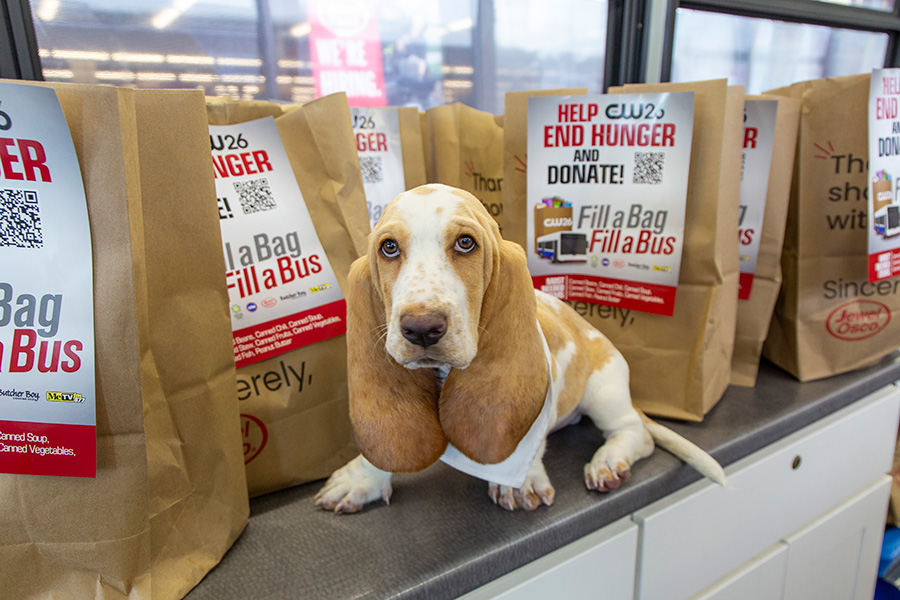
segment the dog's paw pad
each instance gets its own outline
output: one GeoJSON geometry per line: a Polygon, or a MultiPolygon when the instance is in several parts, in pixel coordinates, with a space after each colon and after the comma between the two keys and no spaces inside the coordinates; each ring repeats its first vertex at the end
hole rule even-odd
{"type": "Polygon", "coordinates": [[[520,508],[529,511],[538,509],[542,504],[548,506],[552,505],[555,498],[555,491],[549,481],[538,481],[530,478],[518,489],[491,483],[489,487],[489,496],[494,503],[509,511],[513,511],[520,508]]]}
{"type": "Polygon", "coordinates": [[[389,476],[380,478],[367,476],[360,472],[359,466],[352,462],[342,468],[335,471],[315,497],[315,505],[320,508],[340,514],[344,514],[358,512],[366,505],[381,499],[388,505],[392,492],[389,476]]]}
{"type": "MultiPolygon", "coordinates": [[[[339,514],[346,514],[358,512],[366,505],[378,499],[378,495],[367,489],[362,487],[348,488],[344,486],[335,486],[330,488],[326,486],[315,496],[315,506],[339,514]]],[[[381,498],[385,503],[389,504],[391,489],[381,492],[381,498]]]]}
{"type": "Polygon", "coordinates": [[[543,504],[547,506],[551,506],[554,502],[555,498],[555,489],[551,486],[547,486],[546,488],[540,489],[536,489],[535,491],[538,497],[543,504]]]}
{"type": "Polygon", "coordinates": [[[624,481],[630,476],[630,467],[625,461],[617,461],[612,468],[606,461],[599,461],[595,460],[586,465],[584,470],[585,484],[588,489],[601,492],[613,491],[619,489],[624,481]]]}
{"type": "Polygon", "coordinates": [[[509,511],[516,510],[519,506],[517,498],[517,490],[508,486],[501,486],[495,483],[489,483],[489,496],[494,503],[509,511]]]}
{"type": "Polygon", "coordinates": [[[349,495],[338,498],[328,497],[316,498],[315,502],[316,506],[325,510],[332,511],[336,514],[348,514],[357,512],[363,508],[361,504],[353,502],[349,495]]]}
{"type": "Polygon", "coordinates": [[[537,509],[541,504],[541,498],[533,491],[520,491],[519,496],[517,499],[520,506],[529,511],[537,509]]]}

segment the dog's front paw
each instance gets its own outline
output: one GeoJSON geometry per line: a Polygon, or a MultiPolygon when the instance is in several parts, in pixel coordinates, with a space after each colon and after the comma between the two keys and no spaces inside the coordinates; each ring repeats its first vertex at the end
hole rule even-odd
{"type": "Polygon", "coordinates": [[[624,458],[615,456],[615,452],[603,452],[603,447],[593,458],[591,462],[585,465],[584,470],[585,484],[588,489],[603,492],[617,490],[630,475],[630,464],[624,458]]]}
{"type": "Polygon", "coordinates": [[[521,487],[517,489],[493,483],[489,484],[489,495],[493,502],[507,510],[511,511],[521,508],[528,510],[535,510],[543,504],[548,506],[552,505],[555,497],[555,491],[544,471],[540,473],[530,473],[521,487]]]}
{"type": "Polygon", "coordinates": [[[388,505],[392,493],[391,474],[380,470],[375,467],[360,455],[332,474],[324,486],[317,494],[315,498],[315,505],[326,510],[333,511],[337,514],[358,512],[367,504],[381,499],[388,505]]]}

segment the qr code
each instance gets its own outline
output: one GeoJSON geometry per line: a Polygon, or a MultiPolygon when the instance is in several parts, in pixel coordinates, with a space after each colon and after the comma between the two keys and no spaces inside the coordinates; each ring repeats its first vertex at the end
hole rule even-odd
{"type": "Polygon", "coordinates": [[[262,178],[243,182],[234,182],[235,191],[239,194],[240,203],[244,214],[248,214],[275,209],[277,206],[266,178],[262,178]]]}
{"type": "Polygon", "coordinates": [[[634,165],[633,183],[638,184],[661,184],[663,181],[663,174],[665,159],[665,152],[646,152],[636,151],[634,165]]]}
{"type": "Polygon", "coordinates": [[[384,181],[383,164],[381,156],[366,156],[364,157],[360,157],[360,165],[364,183],[380,183],[384,181]]]}
{"type": "Polygon", "coordinates": [[[28,191],[8,189],[0,189],[0,247],[39,248],[43,247],[43,240],[37,193],[33,191],[28,191]]]}

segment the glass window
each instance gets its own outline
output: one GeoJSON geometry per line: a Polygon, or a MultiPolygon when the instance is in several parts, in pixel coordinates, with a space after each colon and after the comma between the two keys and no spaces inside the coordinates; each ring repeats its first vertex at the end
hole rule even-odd
{"type": "Polygon", "coordinates": [[[864,8],[888,12],[892,11],[896,0],[816,0],[816,1],[864,8]]]}
{"type": "Polygon", "coordinates": [[[416,106],[423,108],[454,102],[472,103],[474,64],[472,34],[475,23],[475,1],[423,0],[304,0],[287,3],[272,2],[274,35],[278,65],[277,98],[294,102],[302,102],[336,91],[346,91],[351,106],[416,106]]]}
{"type": "Polygon", "coordinates": [[[504,94],[515,90],[587,87],[589,93],[601,93],[603,88],[608,7],[607,0],[557,0],[550,2],[543,0],[495,0],[495,21],[498,106],[502,107],[504,94]]]}
{"type": "Polygon", "coordinates": [[[41,60],[46,80],[173,88],[199,88],[209,95],[267,99],[301,103],[337,90],[347,91],[351,105],[411,105],[423,108],[459,101],[487,110],[502,110],[504,92],[513,89],[584,86],[598,92],[602,87],[606,34],[607,0],[559,0],[551,5],[541,0],[299,0],[290,3],[268,0],[31,0],[41,60]]]}
{"type": "Polygon", "coordinates": [[[336,91],[347,91],[353,105],[417,105],[423,108],[445,103],[471,100],[474,68],[472,53],[473,3],[444,0],[309,0],[285,3],[262,0],[268,10],[260,13],[258,0],[145,0],[141,2],[31,0],[44,75],[46,80],[173,88],[201,88],[208,94],[302,102],[336,91]]]}
{"type": "Polygon", "coordinates": [[[675,81],[700,80],[727,77],[731,83],[745,85],[748,93],[755,94],[770,89],[809,79],[866,72],[883,66],[888,42],[887,34],[743,17],[686,9],[677,9],[671,79],[675,81]]]}
{"type": "Polygon", "coordinates": [[[192,0],[148,0],[137,2],[118,2],[114,0],[89,0],[83,2],[52,0],[32,0],[32,9],[44,76],[48,81],[67,81],[83,83],[106,83],[147,88],[202,88],[210,95],[227,95],[243,98],[259,98],[264,85],[256,29],[256,11],[253,0],[196,1],[192,0]]]}

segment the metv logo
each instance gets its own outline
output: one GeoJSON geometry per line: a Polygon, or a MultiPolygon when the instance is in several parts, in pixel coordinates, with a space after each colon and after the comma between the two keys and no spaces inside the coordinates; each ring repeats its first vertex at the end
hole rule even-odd
{"type": "Polygon", "coordinates": [[[47,401],[59,402],[82,403],[84,402],[84,397],[80,394],[72,392],[66,392],[48,391],[46,394],[47,401]]]}

